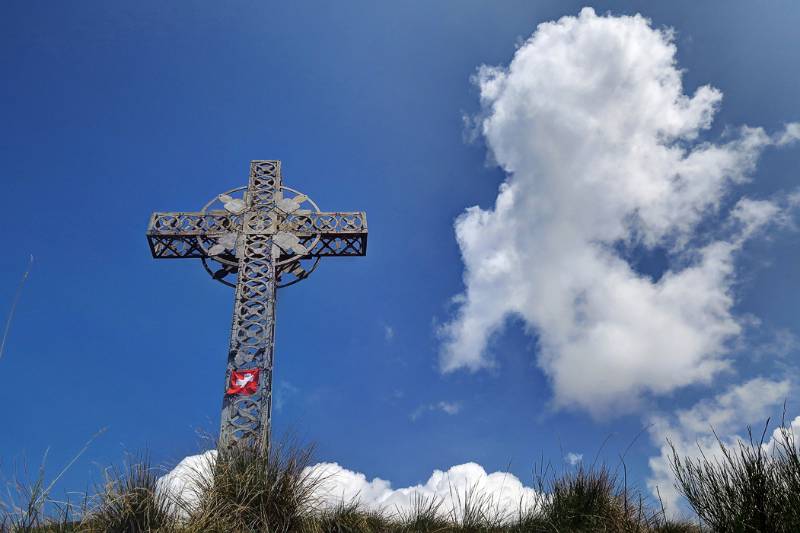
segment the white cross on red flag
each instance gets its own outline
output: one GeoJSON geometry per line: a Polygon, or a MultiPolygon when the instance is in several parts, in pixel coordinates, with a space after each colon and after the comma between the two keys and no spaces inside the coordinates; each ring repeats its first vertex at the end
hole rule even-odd
{"type": "Polygon", "coordinates": [[[229,395],[239,394],[244,395],[251,395],[257,393],[260,369],[255,369],[236,371],[232,371],[229,386],[226,392],[229,395]]]}

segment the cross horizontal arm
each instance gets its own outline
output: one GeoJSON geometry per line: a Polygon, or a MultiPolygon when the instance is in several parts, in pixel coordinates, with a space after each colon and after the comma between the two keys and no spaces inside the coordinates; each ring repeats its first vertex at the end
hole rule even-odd
{"type": "Polygon", "coordinates": [[[366,212],[319,212],[305,215],[290,215],[280,223],[278,227],[279,231],[285,231],[293,234],[300,238],[300,243],[307,247],[311,247],[308,256],[314,257],[327,256],[366,256],[368,234],[366,212]],[[314,244],[318,235],[320,240],[314,244]]]}
{"type": "Polygon", "coordinates": [[[219,233],[236,231],[238,223],[238,217],[226,211],[210,211],[205,213],[197,212],[157,212],[152,215],[147,230],[147,236],[151,251],[154,258],[201,258],[207,255],[199,245],[198,238],[219,233]]]}
{"type": "MultiPolygon", "coordinates": [[[[198,242],[214,235],[237,231],[240,225],[239,217],[226,211],[210,211],[205,213],[199,212],[157,212],[153,214],[148,225],[147,236],[153,258],[200,258],[208,256],[198,242]]],[[[320,212],[300,215],[290,214],[280,222],[276,230],[292,233],[300,238],[300,243],[310,248],[309,257],[333,256],[365,256],[367,247],[367,221],[365,212],[320,212]]]]}

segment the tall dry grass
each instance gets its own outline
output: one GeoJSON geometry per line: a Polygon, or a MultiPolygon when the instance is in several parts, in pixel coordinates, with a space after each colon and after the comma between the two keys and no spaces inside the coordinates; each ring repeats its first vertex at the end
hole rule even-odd
{"type": "MultiPolygon", "coordinates": [[[[333,508],[324,506],[315,494],[324,480],[311,469],[313,454],[310,448],[278,443],[268,454],[248,448],[238,448],[219,454],[215,460],[198,468],[192,476],[194,489],[179,496],[164,491],[146,455],[120,468],[108,469],[94,496],[85,500],[80,509],[72,514],[36,515],[36,521],[27,523],[6,521],[1,531],[69,531],[135,533],[148,531],[168,533],[235,532],[315,533],[497,533],[618,532],[622,533],[689,532],[701,531],[694,525],[666,521],[660,511],[648,507],[645,498],[607,467],[580,467],[556,473],[551,467],[540,470],[534,476],[539,495],[536,501],[520,505],[516,513],[502,512],[493,498],[475,485],[461,492],[453,490],[452,507],[441,499],[416,497],[410,509],[401,512],[391,509],[367,509],[357,501],[343,502],[333,508]]],[[[28,492],[42,494],[33,484],[28,492]]]]}
{"type": "Polygon", "coordinates": [[[671,467],[676,479],[677,486],[701,520],[714,531],[727,532],[800,532],[800,455],[793,432],[784,419],[777,431],[778,439],[772,440],[768,435],[769,420],[758,438],[754,437],[752,431],[748,428],[748,441],[739,440],[732,446],[725,445],[718,437],[719,456],[710,457],[704,454],[697,458],[683,456],[672,446],[671,467]]]}

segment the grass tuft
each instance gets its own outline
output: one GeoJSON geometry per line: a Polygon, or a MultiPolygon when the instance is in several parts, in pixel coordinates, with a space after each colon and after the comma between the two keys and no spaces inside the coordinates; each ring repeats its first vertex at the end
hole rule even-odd
{"type": "Polygon", "coordinates": [[[176,524],[176,517],[171,508],[171,503],[165,494],[158,490],[158,473],[151,465],[149,457],[143,456],[121,468],[112,467],[106,471],[104,483],[96,491],[95,501],[84,517],[82,527],[85,531],[100,532],[123,532],[130,533],[172,531],[176,524]]]}
{"type": "Polygon", "coordinates": [[[672,444],[671,467],[677,481],[677,486],[703,522],[716,531],[759,531],[780,533],[800,531],[800,457],[792,429],[783,422],[777,432],[778,438],[771,443],[767,437],[768,420],[759,438],[754,438],[752,431],[748,428],[749,439],[745,441],[739,440],[732,446],[727,445],[717,438],[720,455],[711,459],[704,454],[697,458],[681,456],[672,444]]]}
{"type": "Polygon", "coordinates": [[[198,475],[196,481],[199,491],[197,505],[188,509],[189,518],[185,526],[188,531],[257,531],[284,532],[303,531],[315,506],[314,491],[320,481],[312,476],[307,469],[311,465],[312,449],[279,444],[266,454],[257,449],[240,446],[219,454],[211,469],[211,475],[198,475]]]}

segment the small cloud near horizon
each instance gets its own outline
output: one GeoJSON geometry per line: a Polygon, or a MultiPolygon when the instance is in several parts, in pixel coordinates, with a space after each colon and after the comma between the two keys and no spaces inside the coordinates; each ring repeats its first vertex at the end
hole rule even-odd
{"type": "Polygon", "coordinates": [[[576,466],[577,464],[582,462],[583,458],[583,454],[576,453],[570,452],[565,455],[564,460],[572,466],[576,466]]]}
{"type": "Polygon", "coordinates": [[[410,416],[411,421],[414,422],[420,418],[424,413],[439,411],[451,416],[459,413],[462,407],[460,402],[440,401],[436,403],[420,405],[410,416]]]}

